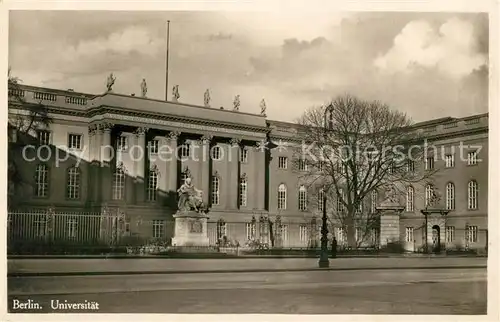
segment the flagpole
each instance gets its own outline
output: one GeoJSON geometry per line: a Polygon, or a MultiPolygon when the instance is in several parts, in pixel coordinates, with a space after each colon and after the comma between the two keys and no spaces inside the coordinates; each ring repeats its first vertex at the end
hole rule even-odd
{"type": "Polygon", "coordinates": [[[166,73],[165,78],[165,100],[168,101],[168,89],[169,69],[169,48],[170,28],[170,20],[167,20],[167,30],[166,49],[166,73]]]}

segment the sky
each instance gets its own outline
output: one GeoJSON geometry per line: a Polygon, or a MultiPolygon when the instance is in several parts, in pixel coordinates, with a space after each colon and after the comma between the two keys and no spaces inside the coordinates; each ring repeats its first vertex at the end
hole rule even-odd
{"type": "Polygon", "coordinates": [[[107,76],[112,72],[116,77],[114,92],[140,95],[140,83],[145,77],[148,88],[148,98],[165,99],[166,20],[170,20],[169,99],[173,85],[179,85],[180,102],[203,105],[204,91],[211,90],[211,107],[231,109],[235,95],[240,95],[240,112],[259,113],[261,99],[266,101],[268,119],[294,122],[308,107],[324,104],[336,96],[348,93],[369,100],[379,100],[406,114],[416,122],[448,116],[461,117],[488,112],[488,15],[475,13],[321,12],[243,12],[185,11],[181,12],[71,11],[11,11],[9,18],[9,62],[13,75],[19,77],[24,84],[99,94],[105,93],[107,76]]]}

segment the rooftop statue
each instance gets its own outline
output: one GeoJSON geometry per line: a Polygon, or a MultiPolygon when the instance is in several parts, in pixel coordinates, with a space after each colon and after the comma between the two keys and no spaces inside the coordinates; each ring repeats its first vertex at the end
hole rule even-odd
{"type": "Polygon", "coordinates": [[[201,212],[205,210],[206,208],[203,202],[203,191],[196,189],[190,177],[187,177],[185,182],[177,191],[179,195],[178,206],[178,211],[181,212],[192,211],[201,212]]]}
{"type": "Polygon", "coordinates": [[[172,90],[172,95],[173,101],[177,102],[180,97],[179,90],[179,85],[174,85],[173,89],[172,90]]]}
{"type": "Polygon", "coordinates": [[[141,93],[142,97],[146,97],[147,91],[147,86],[146,81],[143,77],[141,84],[141,93]]]}
{"type": "Polygon", "coordinates": [[[211,99],[209,89],[207,89],[204,94],[204,106],[206,107],[210,107],[210,101],[211,99]]]}
{"type": "Polygon", "coordinates": [[[260,104],[261,111],[260,114],[264,116],[266,115],[266,104],[264,99],[263,98],[260,104]]]}
{"type": "Polygon", "coordinates": [[[233,102],[233,107],[234,111],[239,111],[240,103],[240,95],[236,95],[233,102]]]}
{"type": "Polygon", "coordinates": [[[112,91],[112,87],[114,84],[116,80],[116,77],[114,77],[113,73],[110,73],[110,74],[107,79],[107,91],[110,92],[112,91]]]}

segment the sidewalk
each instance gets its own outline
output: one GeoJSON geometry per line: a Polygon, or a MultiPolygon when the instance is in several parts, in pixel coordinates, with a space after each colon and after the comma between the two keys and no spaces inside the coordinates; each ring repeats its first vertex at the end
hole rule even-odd
{"type": "MultiPolygon", "coordinates": [[[[21,276],[61,276],[84,275],[111,275],[197,273],[228,273],[251,272],[290,271],[303,271],[318,270],[318,258],[283,258],[277,259],[255,258],[240,258],[223,260],[219,259],[168,259],[156,258],[124,259],[104,258],[94,259],[89,258],[83,259],[70,258],[72,259],[8,259],[8,277],[21,276]]],[[[461,258],[433,257],[426,258],[418,257],[400,258],[342,258],[330,259],[330,270],[368,270],[391,269],[434,269],[486,268],[487,258],[461,258]]]]}

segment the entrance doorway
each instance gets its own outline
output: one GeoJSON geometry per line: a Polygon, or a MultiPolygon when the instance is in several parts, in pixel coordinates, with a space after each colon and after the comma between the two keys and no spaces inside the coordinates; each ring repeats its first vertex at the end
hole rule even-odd
{"type": "Polygon", "coordinates": [[[441,249],[440,242],[440,228],[438,225],[434,225],[432,228],[432,251],[435,253],[439,253],[441,249]]]}

